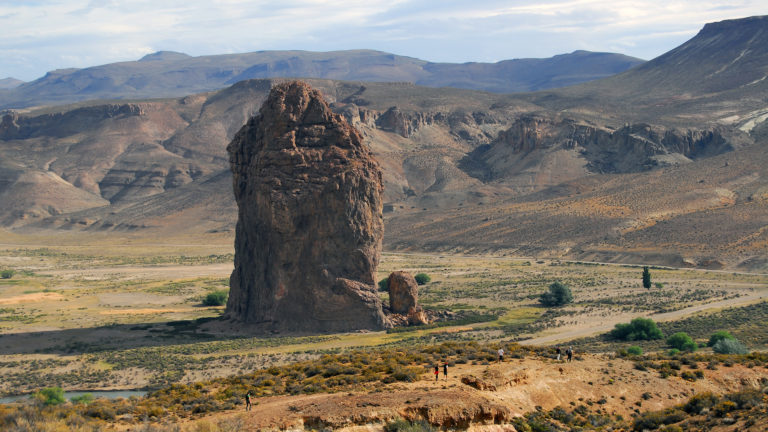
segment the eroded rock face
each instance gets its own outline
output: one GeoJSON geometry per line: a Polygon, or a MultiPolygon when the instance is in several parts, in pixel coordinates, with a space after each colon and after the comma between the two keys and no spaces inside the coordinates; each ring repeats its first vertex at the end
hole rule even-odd
{"type": "Polygon", "coordinates": [[[375,289],[374,278],[380,255],[383,232],[381,170],[362,141],[361,135],[340,116],[332,112],[319,93],[303,83],[293,82],[275,86],[258,114],[240,130],[228,147],[234,180],[234,191],[239,211],[235,244],[235,267],[230,280],[231,289],[225,316],[232,320],[261,325],[268,329],[298,331],[338,331],[386,327],[387,322],[375,289]]]}

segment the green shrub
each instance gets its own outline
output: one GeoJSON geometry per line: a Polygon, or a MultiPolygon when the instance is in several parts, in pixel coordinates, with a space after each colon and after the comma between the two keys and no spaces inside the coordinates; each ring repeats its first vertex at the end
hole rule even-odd
{"type": "Polygon", "coordinates": [[[389,432],[428,432],[437,431],[437,429],[432,426],[425,420],[419,420],[415,422],[410,422],[403,419],[399,419],[388,423],[384,427],[384,431],[389,432]]]}
{"type": "Polygon", "coordinates": [[[725,330],[721,330],[716,332],[712,334],[708,342],[708,347],[712,347],[718,342],[721,340],[730,339],[735,340],[735,336],[734,338],[729,332],[725,330]]]}
{"type": "Polygon", "coordinates": [[[643,354],[643,351],[641,347],[637,346],[632,346],[626,349],[627,353],[631,355],[638,355],[638,356],[643,354]]]}
{"type": "Polygon", "coordinates": [[[90,393],[86,393],[79,396],[73,397],[71,398],[71,402],[77,404],[82,404],[87,405],[94,401],[94,396],[90,393]]]}
{"type": "Polygon", "coordinates": [[[763,399],[763,394],[760,390],[754,389],[749,389],[738,392],[729,394],[725,396],[726,399],[734,403],[738,409],[749,409],[761,404],[763,399]]]}
{"type": "Polygon", "coordinates": [[[737,404],[728,400],[720,402],[713,407],[714,414],[718,417],[722,417],[729,413],[737,408],[737,404]]]}
{"type": "Polygon", "coordinates": [[[635,419],[633,426],[633,431],[653,430],[658,428],[662,425],[667,425],[679,422],[685,419],[685,413],[675,408],[671,408],[662,411],[646,412],[635,419]]]}
{"type": "Polygon", "coordinates": [[[705,392],[703,393],[697,394],[690,398],[688,402],[683,406],[683,410],[688,413],[696,415],[701,413],[705,409],[709,409],[716,405],[719,401],[719,398],[710,392],[705,392]]]}
{"type": "Polygon", "coordinates": [[[431,277],[428,275],[424,273],[419,273],[414,276],[414,277],[418,285],[423,285],[431,281],[431,277]]]}
{"type": "Polygon", "coordinates": [[[41,402],[45,405],[57,405],[62,404],[66,402],[66,398],[64,396],[64,390],[60,387],[53,387],[49,388],[45,388],[41,390],[35,394],[35,398],[41,402]]]}
{"type": "Polygon", "coordinates": [[[632,341],[637,340],[649,340],[660,339],[663,337],[662,333],[658,328],[656,324],[653,320],[645,318],[635,318],[628,324],[616,324],[615,328],[610,332],[610,336],[615,339],[620,340],[632,341]]]}
{"type": "Polygon", "coordinates": [[[388,291],[388,278],[382,278],[378,283],[379,291],[388,291]]]}
{"type": "Polygon", "coordinates": [[[555,282],[549,286],[549,291],[544,293],[540,296],[539,301],[542,305],[549,307],[560,306],[564,305],[573,301],[573,296],[569,287],[559,282],[555,282]]]}
{"type": "Polygon", "coordinates": [[[748,350],[746,346],[739,341],[735,339],[722,339],[715,343],[712,348],[714,352],[721,354],[747,354],[748,350]]]}
{"type": "Polygon", "coordinates": [[[1,271],[0,272],[0,277],[3,279],[8,279],[12,278],[15,273],[15,271],[13,270],[3,270],[1,271]]]}
{"type": "Polygon", "coordinates": [[[228,292],[224,290],[217,290],[212,292],[211,292],[206,295],[203,301],[203,305],[208,306],[221,306],[226,304],[228,296],[228,292]]]}
{"type": "Polygon", "coordinates": [[[692,352],[697,350],[698,346],[687,333],[683,332],[677,332],[669,337],[666,342],[669,345],[679,350],[692,352]]]}

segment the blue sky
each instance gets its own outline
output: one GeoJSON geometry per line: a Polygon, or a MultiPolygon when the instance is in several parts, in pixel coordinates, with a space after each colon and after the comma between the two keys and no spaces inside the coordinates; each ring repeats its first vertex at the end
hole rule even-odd
{"type": "Polygon", "coordinates": [[[662,54],[694,36],[705,23],[768,13],[765,0],[720,1],[706,0],[678,0],[654,1],[632,0],[474,0],[284,0],[280,1],[242,0],[0,0],[0,78],[13,77],[27,81],[41,77],[47,71],[59,68],[84,67],[120,61],[136,60],[146,54],[161,50],[180,51],[194,56],[282,49],[295,49],[319,51],[367,48],[434,61],[453,62],[483,61],[490,62],[513,58],[544,57],[580,50],[617,52],[646,59],[662,54]]]}

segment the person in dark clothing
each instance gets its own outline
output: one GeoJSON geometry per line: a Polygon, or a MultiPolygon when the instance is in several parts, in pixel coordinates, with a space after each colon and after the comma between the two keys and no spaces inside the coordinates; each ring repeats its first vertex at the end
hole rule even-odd
{"type": "Polygon", "coordinates": [[[570,347],[566,350],[567,362],[571,362],[573,354],[573,350],[572,347],[570,347]]]}
{"type": "Polygon", "coordinates": [[[443,372],[445,380],[447,380],[448,372],[448,366],[447,362],[444,362],[443,367],[443,372]]]}
{"type": "Polygon", "coordinates": [[[435,364],[434,369],[434,373],[436,382],[438,381],[439,375],[439,368],[438,364],[435,364]]]}
{"type": "Polygon", "coordinates": [[[246,393],[245,398],[246,407],[246,411],[250,411],[252,407],[250,391],[246,393]]]}
{"type": "Polygon", "coordinates": [[[556,348],[556,360],[559,361],[560,361],[561,357],[561,349],[558,345],[556,348]]]}

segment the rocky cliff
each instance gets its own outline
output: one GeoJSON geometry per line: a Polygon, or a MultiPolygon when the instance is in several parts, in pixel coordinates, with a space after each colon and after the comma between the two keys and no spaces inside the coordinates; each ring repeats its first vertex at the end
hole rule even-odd
{"type": "Polygon", "coordinates": [[[379,259],[383,232],[381,170],[357,132],[339,115],[333,113],[318,91],[303,83],[291,82],[274,87],[258,116],[249,120],[228,146],[235,196],[238,206],[235,247],[235,267],[230,280],[231,289],[226,314],[229,319],[262,326],[266,329],[296,331],[340,331],[367,328],[384,328],[387,322],[373,282],[379,259]]]}
{"type": "Polygon", "coordinates": [[[721,127],[694,129],[668,128],[641,123],[627,124],[620,128],[600,127],[584,122],[550,116],[525,115],[516,120],[508,129],[501,131],[493,142],[479,147],[465,158],[461,165],[469,174],[484,181],[493,181],[512,177],[547,159],[545,155],[557,152],[570,153],[570,165],[561,164],[561,173],[570,169],[574,172],[566,178],[557,178],[558,182],[580,177],[588,173],[629,173],[647,170],[655,167],[689,162],[694,159],[716,155],[734,150],[732,143],[739,140],[728,136],[737,133],[721,127]]]}

